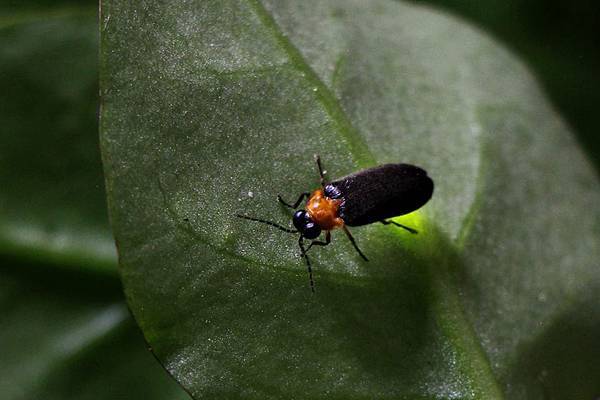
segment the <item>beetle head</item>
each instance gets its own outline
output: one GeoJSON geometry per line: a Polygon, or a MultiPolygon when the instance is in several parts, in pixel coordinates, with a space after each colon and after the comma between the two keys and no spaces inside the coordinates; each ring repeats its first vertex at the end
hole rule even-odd
{"type": "Polygon", "coordinates": [[[293,218],[293,223],[296,228],[302,235],[304,237],[308,239],[314,239],[318,237],[321,232],[321,228],[313,221],[305,210],[299,210],[294,213],[293,218]]]}

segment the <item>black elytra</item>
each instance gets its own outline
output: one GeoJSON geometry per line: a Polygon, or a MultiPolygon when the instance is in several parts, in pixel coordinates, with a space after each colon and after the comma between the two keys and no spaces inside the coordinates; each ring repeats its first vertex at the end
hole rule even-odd
{"type": "Polygon", "coordinates": [[[325,195],[333,199],[343,199],[338,213],[347,226],[361,226],[407,214],[420,208],[428,202],[432,195],[434,186],[432,181],[424,169],[408,164],[386,164],[352,174],[326,185],[324,191],[325,195]]]}
{"type": "Polygon", "coordinates": [[[314,283],[311,264],[307,252],[314,246],[327,246],[331,241],[330,231],[336,228],[342,229],[360,256],[367,262],[367,258],[361,251],[347,227],[355,227],[377,222],[387,225],[394,225],[415,234],[416,230],[388,219],[415,211],[427,203],[432,196],[435,185],[424,169],[408,164],[386,164],[363,170],[333,181],[326,183],[320,158],[317,154],[315,158],[320,175],[321,187],[311,192],[303,192],[293,205],[286,202],[278,195],[278,201],[285,206],[295,210],[307,197],[305,208],[294,211],[292,219],[295,229],[291,229],[270,221],[238,214],[238,217],[257,222],[264,223],[289,233],[300,233],[298,243],[308,270],[311,289],[314,293],[314,283]],[[325,241],[314,240],[325,230],[325,241]],[[304,239],[312,240],[305,248],[304,239]]]}

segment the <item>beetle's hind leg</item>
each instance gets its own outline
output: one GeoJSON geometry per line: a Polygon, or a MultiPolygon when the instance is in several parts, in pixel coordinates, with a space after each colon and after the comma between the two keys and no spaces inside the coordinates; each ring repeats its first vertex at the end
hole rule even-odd
{"type": "Polygon", "coordinates": [[[418,232],[418,231],[414,229],[398,223],[394,221],[390,221],[382,220],[378,222],[382,223],[384,225],[388,225],[392,224],[398,227],[400,227],[404,229],[413,234],[417,234],[418,232]]]}
{"type": "Polygon", "coordinates": [[[279,202],[287,207],[294,209],[298,207],[305,197],[307,197],[311,194],[308,192],[303,192],[298,198],[294,204],[292,205],[283,200],[281,196],[279,195],[278,194],[277,198],[279,202]]]}
{"type": "Polygon", "coordinates": [[[347,227],[344,225],[342,228],[353,246],[359,254],[365,261],[369,261],[368,259],[362,252],[356,243],[353,237],[347,227]]]}

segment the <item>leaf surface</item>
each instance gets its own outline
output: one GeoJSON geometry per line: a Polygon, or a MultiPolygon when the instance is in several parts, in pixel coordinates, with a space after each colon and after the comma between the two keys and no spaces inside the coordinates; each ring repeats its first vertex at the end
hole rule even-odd
{"type": "MultiPolygon", "coordinates": [[[[558,349],[566,345],[552,328],[575,307],[581,317],[596,315],[595,322],[581,327],[568,340],[596,332],[598,303],[591,294],[598,288],[598,207],[600,196],[598,182],[558,115],[551,109],[528,72],[504,50],[463,23],[424,8],[383,1],[263,1],[195,2],[166,6],[158,2],[146,2],[143,7],[119,0],[103,1],[101,54],[102,144],[111,216],[120,252],[122,275],[129,304],[149,343],[165,366],[194,397],[249,398],[485,398],[542,398],[548,390],[564,387],[571,377],[556,374],[560,351],[539,361],[539,347],[548,340],[558,349]],[[266,226],[236,219],[237,212],[288,224],[290,213],[274,200],[278,192],[288,200],[319,185],[312,156],[319,153],[331,178],[385,162],[410,162],[424,167],[437,183],[433,200],[421,211],[398,220],[422,231],[417,237],[391,227],[369,226],[352,231],[371,262],[363,263],[342,235],[334,235],[334,246],[311,251],[318,291],[311,296],[295,237],[266,226]]],[[[584,345],[577,360],[580,386],[569,385],[573,393],[591,396],[597,388],[597,364],[584,345]]]]}

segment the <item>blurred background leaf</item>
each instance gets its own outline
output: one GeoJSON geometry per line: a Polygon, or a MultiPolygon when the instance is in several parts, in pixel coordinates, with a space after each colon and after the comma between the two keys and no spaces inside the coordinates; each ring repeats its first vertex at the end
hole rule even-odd
{"type": "Polygon", "coordinates": [[[5,16],[2,20],[0,55],[0,76],[3,92],[0,98],[0,118],[2,122],[2,154],[0,160],[0,184],[4,189],[0,201],[0,249],[6,254],[77,268],[92,268],[101,273],[115,274],[116,259],[105,207],[102,171],[97,149],[98,140],[95,134],[97,127],[97,33],[95,9],[60,8],[41,13],[30,11],[19,13],[12,18],[5,16]]]}
{"type": "Polygon", "coordinates": [[[116,268],[116,255],[107,217],[97,135],[98,49],[97,6],[93,3],[83,7],[80,2],[20,1],[0,5],[0,168],[0,313],[2,361],[0,365],[0,398],[5,399],[184,399],[188,397],[147,350],[124,302],[116,268]]]}
{"type": "Polygon", "coordinates": [[[2,347],[2,362],[0,366],[0,390],[2,399],[74,399],[142,399],[165,400],[186,399],[187,395],[165,372],[146,348],[123,300],[119,282],[115,279],[94,274],[64,270],[36,265],[28,265],[4,259],[0,272],[0,343],[2,347]]]}

